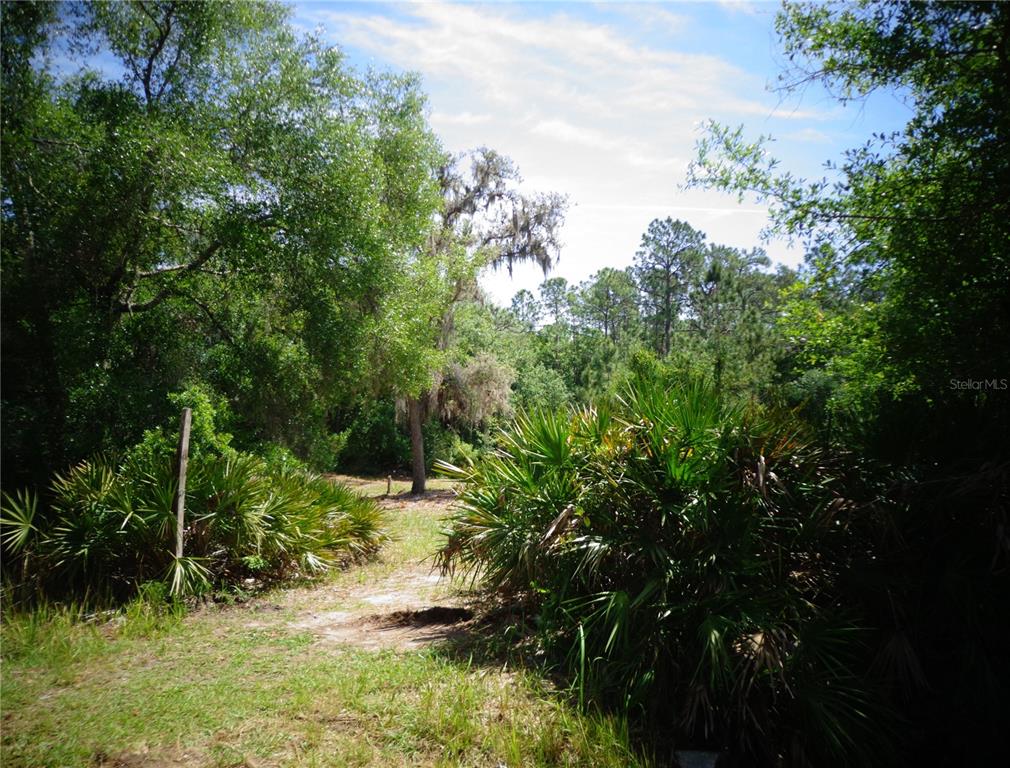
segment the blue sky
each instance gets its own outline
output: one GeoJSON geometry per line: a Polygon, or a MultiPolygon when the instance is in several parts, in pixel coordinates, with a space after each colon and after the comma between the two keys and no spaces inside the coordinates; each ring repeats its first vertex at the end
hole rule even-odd
{"type": "MultiPolygon", "coordinates": [[[[526,189],[566,193],[571,203],[562,237],[564,245],[555,273],[577,283],[604,266],[623,267],[631,263],[642,234],[652,219],[670,216],[686,220],[716,242],[741,247],[757,246],[766,217],[762,206],[710,191],[682,189],[701,121],[711,118],[733,125],[744,124],[747,135],[770,134],[783,169],[805,176],[820,175],[823,163],[864,142],[872,132],[901,127],[911,113],[896,97],[884,94],[843,108],[816,85],[795,96],[771,91],[784,64],[773,29],[777,4],[760,2],[590,3],[353,3],[303,2],[294,4],[294,23],[343,48],[354,67],[419,72],[430,101],[430,122],[446,148],[455,152],[486,145],[514,159],[521,170],[526,189]]],[[[535,289],[543,277],[537,270],[519,268],[511,281],[504,273],[485,277],[485,288],[503,304],[520,288],[535,289]]],[[[775,241],[764,244],[774,260],[795,266],[803,257],[799,249],[775,241]]]]}

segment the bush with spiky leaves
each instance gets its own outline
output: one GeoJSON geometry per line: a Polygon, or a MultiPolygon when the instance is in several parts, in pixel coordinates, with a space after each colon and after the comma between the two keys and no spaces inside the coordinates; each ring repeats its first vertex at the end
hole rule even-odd
{"type": "Polygon", "coordinates": [[[872,684],[861,679],[867,655],[863,629],[846,604],[844,578],[851,565],[850,553],[868,547],[874,508],[856,503],[849,494],[859,485],[844,474],[837,458],[806,442],[792,421],[751,407],[723,403],[711,386],[696,382],[670,388],[638,380],[612,405],[565,413],[520,415],[496,452],[467,469],[441,468],[465,482],[439,558],[445,571],[460,570],[492,589],[537,603],[545,643],[570,674],[581,696],[636,709],[676,743],[712,746],[747,765],[869,764],[884,753],[879,727],[887,715],[872,684]]]}
{"type": "Polygon", "coordinates": [[[183,557],[175,557],[176,518],[172,508],[177,484],[171,460],[133,455],[121,463],[100,455],[54,477],[45,506],[31,493],[5,494],[2,519],[4,551],[17,565],[4,568],[22,592],[120,599],[132,596],[141,583],[162,579],[174,596],[198,593],[251,576],[266,579],[319,573],[339,563],[372,554],[386,539],[381,511],[375,502],[299,468],[268,464],[254,456],[230,452],[196,457],[191,461],[188,472],[183,557]]]}

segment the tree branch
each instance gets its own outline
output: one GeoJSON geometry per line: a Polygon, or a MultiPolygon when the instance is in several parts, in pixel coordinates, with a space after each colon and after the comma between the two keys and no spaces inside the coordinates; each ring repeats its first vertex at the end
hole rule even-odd
{"type": "MultiPolygon", "coordinates": [[[[202,251],[198,257],[189,263],[152,271],[136,273],[137,280],[172,273],[183,273],[195,271],[199,269],[212,258],[223,245],[222,241],[215,241],[202,251]]],[[[119,313],[131,313],[135,311],[144,311],[155,307],[172,295],[173,289],[171,285],[164,288],[150,300],[134,305],[129,299],[119,302],[116,309],[119,313]]],[[[130,296],[137,285],[133,285],[127,295],[130,296]]]]}
{"type": "Polygon", "coordinates": [[[185,291],[180,291],[179,295],[193,303],[207,318],[215,328],[232,347],[238,348],[238,345],[231,333],[213,313],[210,309],[208,305],[203,302],[190,293],[185,291]]]}
{"type": "Polygon", "coordinates": [[[160,23],[147,11],[146,6],[142,3],[141,8],[147,16],[151,18],[160,33],[153,50],[148,58],[142,77],[142,82],[146,101],[149,106],[158,99],[151,94],[151,81],[155,61],[161,53],[171,33],[172,25],[172,18],[175,8],[174,2],[168,6],[165,13],[165,26],[163,30],[160,23]]]}

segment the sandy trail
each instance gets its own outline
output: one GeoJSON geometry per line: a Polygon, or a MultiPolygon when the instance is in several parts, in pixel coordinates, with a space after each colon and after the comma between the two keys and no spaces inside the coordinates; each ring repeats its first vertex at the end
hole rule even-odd
{"type": "MultiPolygon", "coordinates": [[[[320,642],[351,646],[368,650],[396,649],[403,650],[417,649],[460,636],[466,624],[473,616],[462,595],[432,567],[432,562],[403,556],[403,548],[393,544],[381,552],[378,567],[364,567],[360,580],[337,579],[335,583],[294,591],[281,597],[282,603],[276,607],[285,611],[288,626],[293,629],[312,632],[320,642]]],[[[446,492],[435,492],[423,497],[400,495],[376,499],[395,523],[397,516],[413,515],[421,519],[429,529],[426,533],[437,528],[439,519],[446,515],[453,496],[446,492]]]]}

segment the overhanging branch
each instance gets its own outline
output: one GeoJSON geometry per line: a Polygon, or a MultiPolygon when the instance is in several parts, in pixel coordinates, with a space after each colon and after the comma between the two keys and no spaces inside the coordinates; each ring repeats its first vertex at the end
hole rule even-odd
{"type": "MultiPolygon", "coordinates": [[[[216,241],[205,248],[196,259],[186,264],[163,268],[163,269],[137,273],[137,279],[149,278],[174,273],[185,273],[199,270],[205,264],[218,252],[223,245],[222,241],[216,241]]],[[[171,285],[164,288],[150,300],[136,304],[129,300],[119,302],[116,308],[119,313],[129,313],[148,310],[157,306],[174,293],[171,285]]],[[[135,286],[126,294],[130,297],[135,286]]]]}

